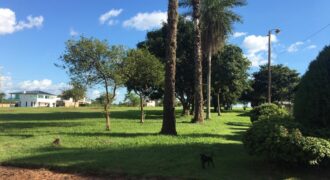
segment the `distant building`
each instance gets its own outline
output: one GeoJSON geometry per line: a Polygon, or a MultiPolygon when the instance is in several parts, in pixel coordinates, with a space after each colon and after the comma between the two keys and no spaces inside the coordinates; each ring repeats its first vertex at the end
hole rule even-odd
{"type": "Polygon", "coordinates": [[[82,99],[77,101],[78,102],[74,102],[73,99],[74,98],[71,98],[67,100],[62,99],[57,101],[56,104],[56,106],[72,107],[78,107],[82,105],[92,104],[91,103],[91,101],[89,101],[85,98],[82,99]]]}
{"type": "Polygon", "coordinates": [[[59,99],[56,95],[41,91],[25,91],[21,92],[18,92],[10,93],[11,97],[11,100],[13,100],[16,102],[16,106],[21,107],[56,107],[56,101],[59,99]]]}
{"type": "Polygon", "coordinates": [[[144,106],[151,107],[156,107],[156,101],[154,100],[146,100],[144,106]]]}

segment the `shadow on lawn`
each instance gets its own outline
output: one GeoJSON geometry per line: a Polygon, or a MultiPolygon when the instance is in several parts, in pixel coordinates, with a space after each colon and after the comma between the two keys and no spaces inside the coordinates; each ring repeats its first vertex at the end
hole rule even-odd
{"type": "MultiPolygon", "coordinates": [[[[101,112],[58,112],[36,113],[20,113],[16,114],[12,113],[2,113],[0,116],[0,122],[3,121],[19,121],[42,120],[77,120],[86,119],[105,118],[104,113],[100,111],[101,112]]],[[[140,111],[138,110],[125,110],[127,111],[110,110],[110,118],[116,119],[120,119],[139,120],[140,116],[140,111]]],[[[162,119],[163,111],[161,110],[146,110],[145,112],[146,116],[146,120],[151,119],[162,119]]],[[[180,116],[180,112],[178,110],[176,113],[178,117],[180,116]]]]}
{"type": "Polygon", "coordinates": [[[81,173],[91,175],[100,175],[108,178],[118,176],[128,178],[142,179],[146,177],[156,177],[156,179],[166,179],[172,177],[190,179],[188,178],[207,179],[284,179],[292,177],[307,179],[316,179],[330,177],[330,171],[322,169],[309,169],[297,167],[288,167],[277,166],[253,157],[247,156],[242,145],[243,144],[211,144],[196,143],[192,144],[179,144],[173,145],[157,144],[146,146],[134,146],[111,148],[80,148],[48,147],[35,149],[35,155],[23,158],[14,159],[1,163],[4,165],[33,168],[46,168],[57,171],[81,173]],[[206,153],[214,152],[214,158],[215,168],[209,168],[202,170],[199,159],[199,153],[206,153]]]}
{"type": "MultiPolygon", "coordinates": [[[[2,164],[21,167],[38,168],[47,168],[58,171],[83,173],[91,175],[102,175],[108,178],[108,175],[119,174],[129,177],[140,177],[137,179],[144,177],[155,177],[165,178],[170,176],[174,177],[197,178],[213,178],[222,176],[230,171],[235,171],[234,169],[230,170],[236,166],[241,166],[245,164],[248,168],[249,161],[239,162],[237,156],[242,150],[242,146],[237,144],[195,144],[173,145],[164,145],[157,144],[149,146],[144,146],[120,148],[95,148],[91,149],[75,148],[59,148],[49,147],[36,149],[36,155],[24,158],[13,159],[2,164]],[[199,159],[199,153],[203,152],[213,152],[216,167],[202,171],[199,159]],[[225,155],[227,151],[233,153],[225,155]]],[[[233,177],[237,176],[237,173],[232,173],[233,177]]]]}
{"type": "MultiPolygon", "coordinates": [[[[61,135],[77,136],[81,136],[94,137],[92,136],[98,137],[100,136],[115,137],[130,138],[146,136],[163,136],[158,133],[133,133],[113,132],[108,132],[110,133],[104,132],[105,133],[99,132],[79,132],[77,133],[61,133],[61,135]]],[[[238,132],[233,132],[233,134],[229,135],[216,134],[206,133],[185,134],[180,134],[176,137],[185,138],[220,138],[233,141],[237,141],[241,142],[241,138],[244,131],[236,131],[238,132]]]]}

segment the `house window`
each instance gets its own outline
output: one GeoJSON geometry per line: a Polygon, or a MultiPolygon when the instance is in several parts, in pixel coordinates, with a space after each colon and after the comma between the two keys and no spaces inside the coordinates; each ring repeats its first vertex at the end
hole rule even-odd
{"type": "Polygon", "coordinates": [[[49,99],[49,96],[45,96],[45,99],[49,99]]]}
{"type": "Polygon", "coordinates": [[[44,96],[42,95],[38,95],[38,98],[44,98],[44,96]]]}
{"type": "Polygon", "coordinates": [[[28,106],[28,102],[26,102],[25,106],[27,107],[28,106]]]}

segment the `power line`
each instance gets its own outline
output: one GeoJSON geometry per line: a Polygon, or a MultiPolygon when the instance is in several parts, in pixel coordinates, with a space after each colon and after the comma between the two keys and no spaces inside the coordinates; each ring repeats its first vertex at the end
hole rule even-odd
{"type": "MultiPolygon", "coordinates": [[[[328,23],[328,24],[324,26],[318,30],[311,34],[307,36],[307,37],[302,40],[302,42],[304,42],[310,39],[318,34],[329,27],[330,27],[330,23],[328,23]]],[[[289,52],[286,50],[283,51],[277,54],[278,55],[276,56],[281,55],[289,52]]]]}

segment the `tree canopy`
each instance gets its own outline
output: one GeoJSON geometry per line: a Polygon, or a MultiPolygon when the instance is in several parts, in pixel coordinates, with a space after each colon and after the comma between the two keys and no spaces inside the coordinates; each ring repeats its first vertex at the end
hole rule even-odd
{"type": "MultiPolygon", "coordinates": [[[[272,72],[272,85],[271,89],[273,102],[282,102],[287,101],[292,102],[298,84],[300,80],[299,73],[295,70],[293,70],[286,66],[280,64],[271,66],[272,72]]],[[[262,65],[258,72],[253,73],[253,77],[254,79],[252,85],[253,90],[251,96],[251,102],[253,106],[256,106],[266,102],[267,99],[268,69],[266,65],[262,65]]]]}
{"type": "MultiPolygon", "coordinates": [[[[241,95],[244,90],[248,88],[248,74],[247,70],[249,69],[250,63],[248,59],[244,57],[243,52],[239,47],[232,45],[226,45],[221,52],[220,52],[213,57],[212,83],[213,87],[213,93],[220,96],[220,104],[229,107],[236,102],[241,95]]],[[[217,107],[217,104],[214,105],[217,107]]]]}

